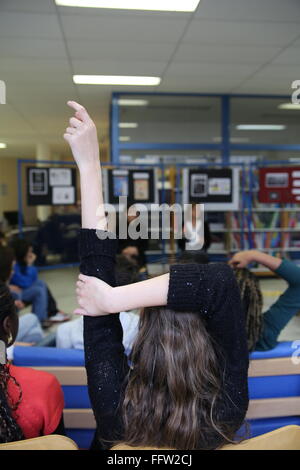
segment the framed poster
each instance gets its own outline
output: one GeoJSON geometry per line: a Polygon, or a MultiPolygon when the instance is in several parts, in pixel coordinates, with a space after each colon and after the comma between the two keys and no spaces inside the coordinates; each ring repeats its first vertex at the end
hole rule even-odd
{"type": "Polygon", "coordinates": [[[141,172],[137,172],[132,174],[133,180],[133,192],[134,190],[133,198],[136,202],[141,201],[148,201],[149,199],[149,179],[150,175],[146,172],[142,173],[141,172]]]}
{"type": "Polygon", "coordinates": [[[206,197],[208,193],[208,176],[205,174],[193,174],[191,177],[191,193],[192,197],[206,197]]]}
{"type": "Polygon", "coordinates": [[[27,191],[27,203],[29,206],[48,205],[72,205],[76,203],[76,172],[75,168],[49,168],[26,167],[27,191]]]}
{"type": "Polygon", "coordinates": [[[259,202],[266,203],[299,203],[300,199],[300,167],[267,167],[259,169],[259,191],[258,196],[259,202]]]}
{"type": "Polygon", "coordinates": [[[128,207],[135,203],[142,203],[146,205],[154,203],[158,203],[159,199],[158,195],[157,172],[155,169],[119,169],[106,169],[103,173],[103,179],[105,202],[116,205],[119,205],[119,197],[123,196],[127,196],[127,203],[128,207]]]}
{"type": "Polygon", "coordinates": [[[47,195],[48,193],[48,173],[47,169],[42,169],[32,168],[29,172],[29,194],[32,196],[40,196],[47,195]]]}
{"type": "Polygon", "coordinates": [[[204,203],[206,211],[217,211],[238,209],[239,205],[239,168],[201,169],[192,168],[183,170],[183,203],[204,203]]]}
{"type": "Polygon", "coordinates": [[[75,204],[75,188],[72,186],[62,187],[64,186],[55,186],[57,187],[53,187],[52,196],[52,204],[55,205],[71,205],[75,204]]]}
{"type": "Polygon", "coordinates": [[[128,171],[120,170],[113,170],[113,176],[112,180],[113,186],[113,196],[116,197],[124,196],[128,196],[128,171]]]}
{"type": "Polygon", "coordinates": [[[50,168],[49,171],[50,186],[71,186],[72,182],[72,169],[68,168],[50,168]]]}

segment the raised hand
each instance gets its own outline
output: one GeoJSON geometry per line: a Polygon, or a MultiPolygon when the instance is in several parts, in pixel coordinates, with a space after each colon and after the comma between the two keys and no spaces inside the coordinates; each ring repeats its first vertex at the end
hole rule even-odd
{"type": "Polygon", "coordinates": [[[251,250],[242,251],[237,253],[232,257],[228,263],[232,267],[241,268],[245,268],[249,263],[256,262],[265,266],[271,270],[276,271],[282,262],[282,258],[275,257],[255,249],[251,250]]]}
{"type": "Polygon", "coordinates": [[[228,263],[231,267],[240,268],[245,268],[247,265],[256,260],[256,255],[257,251],[255,250],[246,250],[237,253],[232,256],[228,263]]]}
{"type": "Polygon", "coordinates": [[[94,164],[99,162],[99,147],[96,126],[83,106],[74,101],[68,101],[68,105],[75,110],[74,116],[70,118],[69,123],[63,138],[69,143],[75,160],[80,171],[83,171],[90,168],[94,164]]]}

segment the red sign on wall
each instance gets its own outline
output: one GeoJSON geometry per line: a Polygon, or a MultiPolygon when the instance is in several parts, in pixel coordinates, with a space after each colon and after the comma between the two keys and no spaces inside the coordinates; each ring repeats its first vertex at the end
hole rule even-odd
{"type": "Polygon", "coordinates": [[[258,195],[259,202],[266,203],[296,203],[300,204],[300,167],[269,167],[259,169],[259,187],[260,187],[258,195]]]}

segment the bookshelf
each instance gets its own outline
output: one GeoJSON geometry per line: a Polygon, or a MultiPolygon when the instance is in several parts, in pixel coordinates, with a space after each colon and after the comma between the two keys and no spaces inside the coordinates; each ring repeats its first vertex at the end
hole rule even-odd
{"type": "MultiPolygon", "coordinates": [[[[241,250],[256,249],[266,252],[274,256],[287,257],[300,265],[300,205],[294,204],[285,205],[281,204],[264,204],[259,202],[258,197],[258,185],[257,170],[252,170],[252,174],[248,173],[246,184],[241,183],[240,208],[225,214],[220,213],[212,216],[210,226],[213,240],[217,240],[217,243],[212,243],[209,253],[212,258],[223,258],[225,260],[227,256],[241,250]],[[219,223],[213,222],[219,218],[219,223]]],[[[263,266],[256,266],[252,269],[257,273],[263,275],[268,273],[263,266]]]]}
{"type": "MultiPolygon", "coordinates": [[[[258,201],[258,187],[257,170],[252,168],[240,173],[240,201],[238,209],[227,211],[206,211],[205,217],[209,224],[212,238],[212,242],[208,251],[211,261],[227,261],[230,255],[242,250],[253,249],[258,249],[275,256],[287,257],[300,264],[300,204],[287,206],[276,204],[263,204],[258,201]]],[[[160,197],[160,202],[165,201],[171,204],[182,201],[182,188],[183,183],[181,178],[175,179],[176,168],[165,168],[165,174],[163,180],[161,173],[159,179],[159,191],[165,190],[164,198],[160,197]]],[[[153,260],[164,255],[166,259],[178,252],[178,246],[172,236],[170,241],[152,240],[149,246],[149,258],[153,260]]],[[[253,271],[260,275],[271,275],[263,266],[254,266],[253,271]]]]}

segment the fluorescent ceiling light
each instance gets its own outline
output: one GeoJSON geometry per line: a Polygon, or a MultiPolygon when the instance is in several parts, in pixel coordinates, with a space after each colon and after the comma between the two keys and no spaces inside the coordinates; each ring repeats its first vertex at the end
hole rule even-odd
{"type": "Polygon", "coordinates": [[[300,112],[300,104],[294,103],[283,103],[278,106],[279,109],[292,110],[299,110],[300,112]]]}
{"type": "Polygon", "coordinates": [[[120,136],[119,139],[119,141],[126,142],[131,140],[132,139],[128,136],[120,136]]]}
{"type": "Polygon", "coordinates": [[[238,125],[237,124],[236,129],[241,130],[272,130],[276,131],[280,130],[284,130],[286,127],[285,125],[281,125],[263,124],[264,125],[256,124],[244,124],[242,125],[238,125]]]}
{"type": "Polygon", "coordinates": [[[151,86],[156,86],[160,84],[161,80],[159,77],[134,76],[118,76],[96,75],[74,75],[73,78],[74,83],[79,84],[105,85],[116,85],[151,86]]]}
{"type": "Polygon", "coordinates": [[[119,99],[118,102],[119,105],[122,106],[145,106],[149,104],[149,101],[141,99],[119,99]]]}
{"type": "Polygon", "coordinates": [[[122,122],[124,123],[119,123],[119,128],[137,128],[138,126],[138,124],[136,123],[132,123],[128,122],[130,123],[122,122]]]}
{"type": "Polygon", "coordinates": [[[7,144],[3,143],[0,143],[0,149],[3,149],[7,148],[7,144]]]}
{"type": "Polygon", "coordinates": [[[56,4],[60,6],[74,7],[95,8],[121,9],[136,10],[170,11],[183,12],[191,12],[195,11],[200,1],[201,0],[55,0],[56,4]]]}

